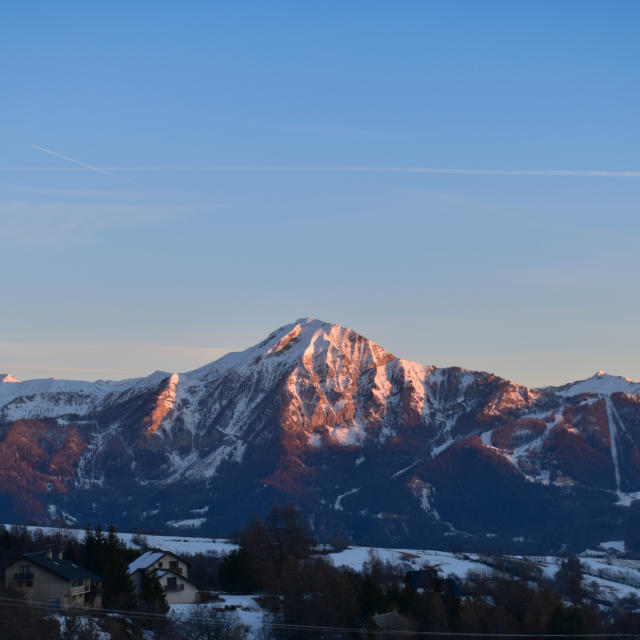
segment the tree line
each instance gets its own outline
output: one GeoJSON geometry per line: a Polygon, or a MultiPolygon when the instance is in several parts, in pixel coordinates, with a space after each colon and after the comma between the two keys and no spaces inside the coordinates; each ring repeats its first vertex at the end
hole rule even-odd
{"type": "MultiPolygon", "coordinates": [[[[535,564],[509,557],[493,557],[487,573],[470,573],[464,578],[443,575],[437,567],[425,565],[418,571],[407,572],[407,566],[383,561],[372,551],[360,571],[334,565],[318,543],[307,521],[295,506],[274,507],[264,519],[255,519],[237,536],[238,548],[222,558],[202,555],[191,558],[194,582],[202,589],[255,595],[266,612],[267,624],[260,640],[295,640],[309,637],[309,631],[295,627],[316,627],[315,638],[340,638],[353,634],[330,629],[357,629],[359,637],[383,630],[392,637],[394,630],[440,633],[511,634],[594,634],[621,633],[640,634],[640,604],[632,599],[617,608],[603,608],[593,587],[585,582],[579,557],[567,555],[553,578],[545,577],[535,564]]],[[[49,534],[18,527],[7,529],[0,525],[0,561],[4,567],[24,553],[52,548],[103,577],[103,601],[106,608],[132,611],[130,618],[68,619],[62,629],[45,611],[15,606],[0,606],[0,640],[20,640],[37,637],[46,640],[96,640],[108,632],[113,640],[141,640],[152,631],[156,640],[242,640],[248,633],[233,614],[210,607],[196,607],[188,617],[162,619],[168,607],[161,586],[152,580],[143,586],[143,594],[136,595],[127,572],[128,564],[141,552],[127,548],[114,529],[88,528],[81,541],[61,531],[49,534]],[[153,614],[148,621],[133,615],[153,614]]],[[[1,597],[19,598],[21,594],[9,593],[3,587],[1,597]]]]}
{"type": "MultiPolygon", "coordinates": [[[[290,505],[273,509],[264,520],[256,519],[239,535],[239,548],[221,560],[218,575],[219,587],[225,591],[263,594],[262,603],[269,611],[272,622],[282,625],[318,626],[327,630],[314,632],[321,637],[336,637],[329,627],[379,630],[385,628],[445,633],[514,634],[559,634],[640,633],[640,603],[631,601],[622,609],[603,608],[584,582],[579,558],[569,555],[563,560],[554,578],[545,578],[535,564],[497,557],[493,572],[472,574],[464,578],[443,576],[437,568],[425,566],[419,571],[407,574],[406,568],[386,562],[372,554],[360,571],[334,566],[330,560],[318,554],[318,546],[307,523],[296,508],[290,505]]],[[[308,637],[304,630],[275,628],[270,635],[289,639],[308,637]]]]}

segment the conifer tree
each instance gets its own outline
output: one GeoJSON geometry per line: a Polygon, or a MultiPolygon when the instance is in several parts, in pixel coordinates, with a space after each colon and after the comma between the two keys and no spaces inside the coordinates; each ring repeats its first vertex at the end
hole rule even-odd
{"type": "Polygon", "coordinates": [[[128,564],[126,560],[126,545],[118,537],[114,526],[110,525],[106,537],[98,523],[94,531],[88,526],[83,541],[85,560],[85,566],[100,576],[103,580],[102,591],[103,605],[106,607],[128,609],[133,608],[135,603],[134,588],[128,572],[128,564]]]}

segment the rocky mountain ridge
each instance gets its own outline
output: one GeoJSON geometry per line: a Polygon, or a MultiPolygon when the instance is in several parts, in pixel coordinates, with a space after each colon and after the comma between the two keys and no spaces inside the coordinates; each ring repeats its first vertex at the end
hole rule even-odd
{"type": "Polygon", "coordinates": [[[307,318],[279,328],[259,344],[184,374],[160,372],[136,380],[84,382],[52,380],[19,381],[0,375],[0,509],[22,519],[80,521],[112,520],[127,527],[166,529],[168,522],[200,527],[205,532],[224,534],[243,525],[251,515],[264,513],[274,502],[295,501],[307,511],[320,535],[345,534],[361,542],[418,544],[423,534],[445,540],[492,536],[538,543],[551,531],[554,544],[571,543],[573,526],[558,526],[557,519],[577,518],[605,540],[635,517],[640,498],[640,383],[599,372],[591,378],[557,387],[531,389],[488,373],[422,365],[398,358],[351,329],[307,318]]]}

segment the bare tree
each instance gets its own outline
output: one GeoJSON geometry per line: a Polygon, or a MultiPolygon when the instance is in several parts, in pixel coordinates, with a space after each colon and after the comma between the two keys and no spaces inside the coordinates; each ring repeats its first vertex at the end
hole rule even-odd
{"type": "Polygon", "coordinates": [[[248,629],[241,624],[237,614],[211,606],[203,605],[196,605],[190,609],[189,613],[179,619],[177,625],[185,640],[244,640],[247,636],[248,629]]]}

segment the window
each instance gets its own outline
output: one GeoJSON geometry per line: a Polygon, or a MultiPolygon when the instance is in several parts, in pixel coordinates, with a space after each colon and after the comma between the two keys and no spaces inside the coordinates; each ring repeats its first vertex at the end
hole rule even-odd
{"type": "Polygon", "coordinates": [[[174,560],[169,562],[169,568],[174,570],[178,568],[178,561],[174,560]]]}
{"type": "Polygon", "coordinates": [[[72,581],[72,587],[76,587],[83,586],[83,579],[81,578],[74,578],[72,581]]]}
{"type": "Polygon", "coordinates": [[[159,569],[160,568],[163,568],[163,563],[161,560],[158,564],[159,569]]]}
{"type": "Polygon", "coordinates": [[[18,565],[18,571],[15,575],[15,579],[20,582],[34,581],[34,575],[32,567],[29,565],[18,565]]]}
{"type": "Polygon", "coordinates": [[[173,577],[168,577],[167,580],[167,591],[177,591],[177,578],[173,577]]]}

